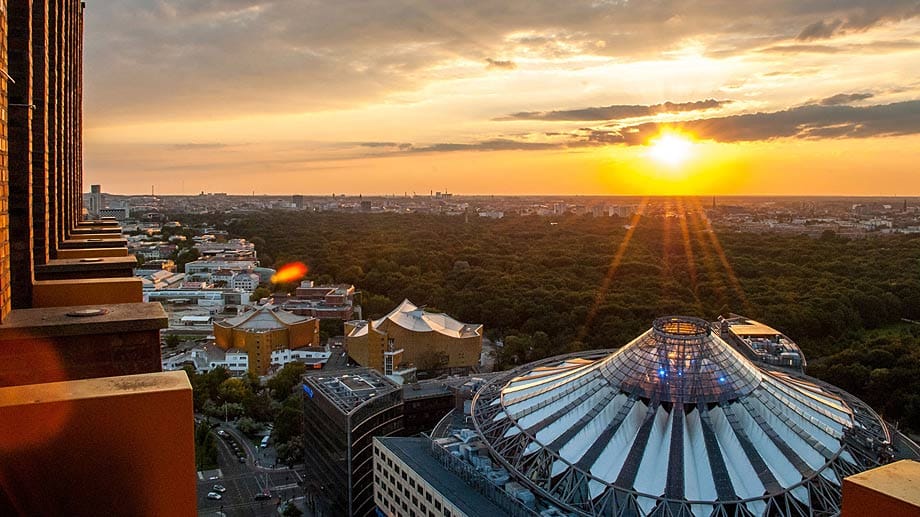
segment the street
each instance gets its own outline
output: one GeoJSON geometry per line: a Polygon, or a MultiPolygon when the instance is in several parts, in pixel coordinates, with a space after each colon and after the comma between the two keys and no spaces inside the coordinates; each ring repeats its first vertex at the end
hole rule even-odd
{"type": "Polygon", "coordinates": [[[246,463],[241,463],[229,444],[227,439],[218,437],[218,462],[221,473],[219,479],[199,479],[197,486],[199,515],[220,515],[220,511],[227,516],[264,516],[277,515],[277,509],[281,502],[302,495],[302,490],[298,483],[300,475],[292,469],[271,469],[258,467],[254,464],[258,456],[257,448],[237,431],[229,426],[222,425],[221,429],[233,434],[247,454],[246,463]],[[217,483],[225,487],[221,500],[209,500],[207,495],[217,483]],[[255,495],[267,492],[272,496],[269,500],[255,501],[255,495]]]}

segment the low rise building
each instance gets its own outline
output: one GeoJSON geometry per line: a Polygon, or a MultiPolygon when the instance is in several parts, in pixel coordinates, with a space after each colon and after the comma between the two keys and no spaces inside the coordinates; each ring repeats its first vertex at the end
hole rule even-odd
{"type": "Polygon", "coordinates": [[[260,280],[259,275],[251,272],[240,272],[232,276],[228,285],[231,289],[240,289],[247,292],[252,292],[259,286],[260,280]]]}
{"type": "Polygon", "coordinates": [[[436,445],[426,438],[380,437],[374,439],[374,497],[378,508],[384,515],[393,516],[413,515],[428,516],[476,517],[481,516],[498,517],[512,514],[471,488],[462,476],[445,468],[430,448],[436,445]]]}
{"type": "MultiPolygon", "coordinates": [[[[179,370],[190,364],[199,373],[205,373],[219,367],[226,368],[233,376],[244,376],[249,370],[249,355],[246,350],[235,348],[225,350],[213,344],[209,343],[186,351],[163,357],[162,366],[164,370],[179,370]]],[[[295,350],[285,349],[273,351],[271,355],[271,367],[268,373],[273,373],[287,364],[300,361],[310,369],[321,369],[327,362],[331,353],[322,348],[312,347],[308,349],[301,349],[295,350]]]]}
{"type": "Polygon", "coordinates": [[[345,344],[349,357],[360,365],[370,367],[389,375],[399,370],[413,367],[425,372],[442,371],[466,373],[478,366],[482,349],[483,325],[462,323],[445,314],[428,312],[405,299],[399,306],[381,319],[370,321],[356,321],[346,322],[345,333],[346,337],[345,344]]]}
{"type": "Polygon", "coordinates": [[[803,373],[807,365],[804,356],[796,343],[777,330],[757,321],[749,319],[738,315],[732,314],[725,318],[720,318],[719,325],[721,337],[734,345],[750,359],[762,364],[777,367],[789,368],[803,373]]]}
{"type": "Polygon", "coordinates": [[[236,260],[225,258],[214,258],[212,259],[200,259],[185,264],[185,272],[190,275],[205,273],[211,274],[221,270],[238,271],[254,270],[259,264],[257,260],[246,259],[236,260]]]}
{"type": "Polygon", "coordinates": [[[227,288],[208,288],[200,284],[185,282],[180,287],[166,286],[150,283],[144,283],[143,292],[144,301],[157,302],[179,305],[188,304],[193,304],[215,310],[220,310],[228,306],[246,306],[249,302],[249,292],[227,288]]]}
{"type": "MultiPolygon", "coordinates": [[[[286,299],[283,305],[285,309],[299,315],[310,316],[320,319],[336,319],[346,321],[353,319],[356,309],[354,301],[355,287],[349,284],[331,285],[316,285],[311,281],[303,281],[295,291],[293,296],[286,299]]],[[[360,313],[360,307],[356,308],[360,313]]]]}
{"type": "Polygon", "coordinates": [[[259,375],[265,375],[271,365],[271,354],[275,351],[287,349],[296,349],[319,345],[319,319],[298,316],[271,305],[266,305],[249,312],[214,323],[214,334],[217,346],[225,350],[238,348],[246,351],[249,356],[249,370],[259,375]]]}

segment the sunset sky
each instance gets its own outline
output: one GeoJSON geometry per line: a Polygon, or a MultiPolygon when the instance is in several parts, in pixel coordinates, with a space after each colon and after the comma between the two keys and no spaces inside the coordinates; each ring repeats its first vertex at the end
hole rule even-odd
{"type": "Polygon", "coordinates": [[[89,1],[86,9],[85,122],[85,184],[102,183],[104,191],[118,193],[192,194],[200,191],[269,194],[398,194],[444,190],[461,194],[734,194],[920,195],[920,2],[855,0],[542,1],[524,0],[409,1],[201,0],[89,1]],[[663,132],[692,141],[678,159],[662,159],[650,143],[663,132]]]}

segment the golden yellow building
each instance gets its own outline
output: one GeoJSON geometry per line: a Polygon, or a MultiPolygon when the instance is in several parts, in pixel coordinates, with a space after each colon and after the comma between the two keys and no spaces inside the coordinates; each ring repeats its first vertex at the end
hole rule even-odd
{"type": "Polygon", "coordinates": [[[390,374],[396,370],[413,367],[423,371],[454,369],[469,369],[478,366],[482,349],[483,325],[462,323],[445,314],[427,312],[405,299],[398,307],[379,320],[347,322],[345,326],[345,344],[349,357],[360,365],[377,369],[385,374],[390,374]]]}
{"type": "Polygon", "coordinates": [[[214,333],[217,346],[225,350],[236,348],[246,351],[249,361],[249,371],[262,376],[267,373],[271,363],[271,353],[276,350],[295,349],[319,345],[319,320],[315,318],[298,316],[271,305],[266,305],[250,312],[214,323],[214,333]]]}

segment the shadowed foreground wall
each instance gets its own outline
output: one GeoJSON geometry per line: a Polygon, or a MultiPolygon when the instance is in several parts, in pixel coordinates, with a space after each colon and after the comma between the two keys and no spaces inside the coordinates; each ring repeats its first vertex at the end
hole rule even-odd
{"type": "Polygon", "coordinates": [[[0,515],[158,515],[180,516],[196,514],[196,474],[194,470],[194,431],[192,390],[186,374],[179,371],[0,388],[0,515]]]}

